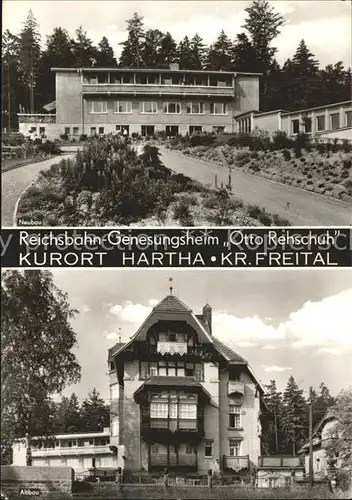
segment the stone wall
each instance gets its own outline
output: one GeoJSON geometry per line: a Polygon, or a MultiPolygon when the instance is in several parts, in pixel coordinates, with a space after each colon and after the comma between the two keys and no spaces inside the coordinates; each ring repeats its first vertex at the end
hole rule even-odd
{"type": "Polygon", "coordinates": [[[30,467],[22,466],[1,466],[1,486],[3,491],[8,495],[10,499],[22,498],[39,496],[41,498],[59,498],[66,499],[71,497],[72,493],[73,473],[73,469],[68,467],[38,467],[34,466],[30,467]],[[21,490],[27,490],[27,492],[40,490],[40,495],[32,494],[21,494],[21,490]]]}

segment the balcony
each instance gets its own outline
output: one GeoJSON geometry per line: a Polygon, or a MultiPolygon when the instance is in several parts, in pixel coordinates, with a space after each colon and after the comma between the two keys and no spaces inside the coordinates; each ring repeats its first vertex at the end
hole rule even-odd
{"type": "Polygon", "coordinates": [[[228,395],[244,395],[244,382],[240,381],[229,381],[228,384],[228,395]]]}
{"type": "Polygon", "coordinates": [[[19,123],[31,123],[35,124],[40,123],[56,123],[56,114],[18,114],[19,123]]]}
{"type": "Polygon", "coordinates": [[[113,95],[125,95],[134,96],[139,95],[156,96],[154,97],[163,96],[202,97],[220,97],[235,98],[235,92],[234,87],[197,86],[195,85],[160,85],[126,84],[111,84],[105,83],[103,84],[82,84],[82,91],[83,95],[96,95],[100,94],[113,95]]]}
{"type": "Polygon", "coordinates": [[[187,344],[188,343],[184,342],[161,341],[157,343],[157,352],[163,355],[166,354],[174,355],[178,355],[182,356],[187,354],[187,344]]]}
{"type": "Polygon", "coordinates": [[[259,467],[269,467],[267,468],[276,467],[301,467],[302,463],[301,462],[301,457],[293,456],[260,456],[258,463],[259,467]]]}
{"type": "Polygon", "coordinates": [[[224,455],[223,458],[224,464],[224,468],[233,470],[236,472],[249,467],[249,457],[247,456],[228,456],[224,455]]]}
{"type": "Polygon", "coordinates": [[[37,449],[32,449],[31,453],[33,457],[49,457],[72,456],[79,456],[101,454],[112,454],[110,449],[110,445],[103,445],[101,446],[90,446],[68,447],[45,448],[37,449]]]}
{"type": "Polygon", "coordinates": [[[192,453],[188,454],[185,453],[181,454],[169,454],[169,461],[168,456],[165,452],[164,454],[150,454],[150,467],[188,467],[193,468],[197,466],[196,459],[196,455],[192,453]]]}

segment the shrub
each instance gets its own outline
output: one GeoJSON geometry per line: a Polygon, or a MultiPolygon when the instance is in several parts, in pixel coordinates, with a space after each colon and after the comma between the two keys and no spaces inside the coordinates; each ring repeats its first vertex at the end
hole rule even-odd
{"type": "Polygon", "coordinates": [[[272,145],[274,150],[281,150],[287,148],[291,148],[292,146],[292,140],[288,138],[286,132],[282,131],[276,131],[273,136],[273,141],[272,145]]]}
{"type": "Polygon", "coordinates": [[[316,148],[317,146],[317,150],[320,154],[324,154],[326,152],[326,148],[324,143],[320,142],[318,142],[316,148]]]}
{"type": "Polygon", "coordinates": [[[81,134],[79,138],[80,141],[83,142],[87,140],[88,138],[87,134],[81,134]]]}
{"type": "Polygon", "coordinates": [[[68,135],[66,134],[60,134],[60,139],[66,141],[68,140],[68,135]]]}
{"type": "Polygon", "coordinates": [[[174,217],[180,222],[182,226],[193,226],[194,224],[192,215],[190,209],[190,203],[189,199],[186,198],[188,197],[181,197],[177,203],[174,208],[174,217]]]}
{"type": "Polygon", "coordinates": [[[213,145],[215,141],[215,137],[214,135],[206,134],[195,134],[197,135],[192,135],[189,139],[189,143],[191,147],[200,146],[206,145],[207,146],[213,145]]]}
{"type": "Polygon", "coordinates": [[[352,145],[348,139],[343,139],[342,144],[342,148],[345,153],[348,153],[352,151],[352,145]]]}
{"type": "Polygon", "coordinates": [[[236,155],[235,159],[235,163],[240,167],[244,166],[245,164],[249,162],[250,158],[250,153],[246,151],[239,151],[236,155]]]}
{"type": "Polygon", "coordinates": [[[283,151],[282,151],[284,159],[287,161],[291,160],[291,154],[289,150],[287,149],[283,149],[283,151]]]}
{"type": "Polygon", "coordinates": [[[60,155],[61,153],[61,151],[55,143],[50,141],[47,141],[47,142],[39,144],[38,147],[38,151],[49,155],[60,155]]]}
{"type": "Polygon", "coordinates": [[[224,188],[219,188],[215,193],[215,202],[213,207],[216,211],[214,215],[210,218],[214,223],[218,225],[223,225],[232,224],[232,218],[231,216],[234,208],[230,198],[230,194],[228,190],[224,188]]]}

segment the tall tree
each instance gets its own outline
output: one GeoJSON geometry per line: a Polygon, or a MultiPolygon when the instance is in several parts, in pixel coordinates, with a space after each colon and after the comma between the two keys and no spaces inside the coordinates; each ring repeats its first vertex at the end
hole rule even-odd
{"type": "Polygon", "coordinates": [[[17,118],[18,106],[20,103],[21,86],[20,88],[20,77],[18,69],[19,47],[19,39],[8,30],[6,30],[2,36],[2,59],[3,63],[2,68],[2,102],[3,126],[10,130],[17,125],[17,118]]]}
{"type": "Polygon", "coordinates": [[[185,36],[180,42],[178,46],[178,56],[180,69],[189,69],[192,63],[192,52],[191,47],[190,40],[188,36],[185,36]]]}
{"type": "Polygon", "coordinates": [[[83,401],[81,411],[81,415],[82,425],[85,431],[102,431],[104,427],[109,426],[110,422],[110,412],[109,408],[101,397],[99,393],[96,388],[93,388],[92,392],[90,392],[87,399],[83,401]]]}
{"type": "Polygon", "coordinates": [[[224,31],[225,30],[221,30],[220,34],[214,44],[210,46],[207,54],[206,67],[207,69],[217,71],[221,70],[226,71],[234,71],[234,63],[233,44],[224,31]]]}
{"type": "Polygon", "coordinates": [[[300,390],[293,376],[291,376],[288,381],[282,400],[283,404],[281,420],[281,424],[283,435],[282,444],[295,455],[297,451],[305,441],[307,437],[308,423],[308,410],[307,403],[303,395],[303,390],[300,390]]]}
{"type": "Polygon", "coordinates": [[[252,4],[246,9],[247,15],[243,28],[249,33],[251,43],[256,53],[256,60],[258,64],[258,71],[264,74],[261,83],[261,96],[265,98],[267,91],[267,81],[269,70],[277,49],[271,45],[273,41],[280,33],[280,28],[285,22],[283,17],[275,11],[274,7],[266,0],[253,0],[252,4]]]}
{"type": "Polygon", "coordinates": [[[256,53],[254,48],[252,44],[245,33],[241,33],[237,35],[237,36],[233,46],[233,51],[234,67],[236,71],[243,72],[260,72],[256,58],[256,53]]]}
{"type": "Polygon", "coordinates": [[[19,65],[22,82],[28,87],[29,93],[29,97],[27,109],[29,108],[31,113],[34,113],[35,109],[35,89],[38,73],[38,66],[41,54],[40,42],[41,38],[39,32],[39,26],[31,10],[30,10],[19,36],[19,65]]]}
{"type": "Polygon", "coordinates": [[[350,100],[351,96],[352,81],[351,76],[351,70],[345,70],[343,63],[340,61],[336,63],[327,65],[322,71],[321,69],[319,73],[322,80],[322,91],[319,97],[321,100],[321,104],[326,104],[347,101],[345,100],[350,100]]]}
{"type": "Polygon", "coordinates": [[[50,69],[54,67],[71,67],[75,65],[75,59],[72,44],[68,32],[61,27],[56,27],[51,35],[48,36],[46,42],[46,46],[43,52],[38,68],[38,89],[39,101],[41,105],[44,105],[55,99],[55,75],[50,69]]]}
{"type": "Polygon", "coordinates": [[[330,458],[334,458],[338,457],[341,461],[342,468],[352,468],[352,386],[350,388],[341,392],[338,396],[335,404],[331,409],[331,413],[336,417],[337,421],[336,425],[331,430],[330,435],[325,448],[327,454],[330,458]]]}
{"type": "Polygon", "coordinates": [[[84,426],[82,425],[81,414],[81,408],[77,396],[73,392],[69,398],[64,396],[62,397],[60,402],[56,404],[56,411],[54,429],[55,427],[55,433],[63,433],[84,432],[84,426]]]}
{"type": "Polygon", "coordinates": [[[80,367],[72,350],[76,345],[76,335],[70,323],[77,311],[70,307],[67,295],[55,286],[51,272],[35,270],[37,271],[7,271],[2,275],[1,300],[3,307],[1,321],[2,332],[1,353],[2,403],[2,437],[10,443],[16,438],[27,435],[30,443],[30,437],[40,432],[44,435],[48,432],[48,428],[38,429],[38,408],[43,413],[50,403],[51,395],[62,391],[66,384],[74,383],[80,380],[80,367]]]}
{"type": "Polygon", "coordinates": [[[166,32],[162,39],[160,43],[160,51],[159,53],[160,67],[169,67],[170,64],[176,62],[177,58],[177,45],[175,41],[169,32],[166,32]]]}
{"type": "Polygon", "coordinates": [[[80,25],[76,31],[76,38],[71,41],[72,45],[72,49],[74,57],[76,67],[91,67],[96,64],[97,56],[97,50],[93,43],[93,41],[89,38],[86,30],[80,25]]]}
{"type": "Polygon", "coordinates": [[[271,425],[269,426],[269,430],[267,434],[269,449],[270,452],[274,454],[279,454],[279,444],[281,437],[281,420],[283,411],[282,404],[282,395],[277,389],[275,380],[271,380],[269,384],[266,386],[266,390],[265,401],[270,414],[271,425]]]}
{"type": "Polygon", "coordinates": [[[190,43],[191,59],[191,63],[189,69],[200,70],[204,68],[205,63],[206,51],[206,47],[204,43],[202,38],[197,34],[191,39],[190,43]]]}
{"type": "Polygon", "coordinates": [[[157,29],[149,29],[145,34],[145,38],[143,48],[143,61],[146,68],[156,68],[160,67],[163,61],[160,56],[161,50],[161,44],[163,39],[165,35],[161,31],[157,29]]]}
{"type": "Polygon", "coordinates": [[[96,55],[96,65],[99,67],[113,67],[117,66],[117,62],[114,56],[114,52],[107,38],[103,36],[98,45],[96,55]]]}
{"type": "Polygon", "coordinates": [[[136,12],[132,15],[132,18],[127,20],[127,27],[128,37],[126,41],[119,43],[123,47],[119,62],[119,65],[123,67],[140,68],[144,66],[143,59],[143,47],[145,35],[144,30],[143,17],[136,12]]]}

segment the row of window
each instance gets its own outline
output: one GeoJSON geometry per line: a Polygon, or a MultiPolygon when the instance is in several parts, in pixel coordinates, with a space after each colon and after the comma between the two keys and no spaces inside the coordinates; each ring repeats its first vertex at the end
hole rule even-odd
{"type": "MultiPolygon", "coordinates": [[[[336,130],[340,128],[347,127],[352,127],[352,111],[345,111],[345,123],[343,124],[340,123],[340,112],[329,114],[329,122],[330,123],[326,124],[326,118],[325,114],[320,115],[315,117],[316,121],[316,131],[332,130],[336,130]]],[[[304,129],[305,133],[311,133],[312,129],[312,118],[305,118],[304,123],[304,129]]],[[[292,122],[292,134],[298,134],[300,130],[300,120],[295,118],[292,122]]]]}
{"type": "Polygon", "coordinates": [[[149,377],[156,376],[178,376],[182,377],[187,376],[193,376],[199,381],[204,381],[204,368],[202,364],[187,363],[183,361],[160,361],[156,362],[140,362],[140,379],[144,380],[149,377]]]}
{"type": "MultiPolygon", "coordinates": [[[[175,447],[170,446],[168,450],[168,446],[158,443],[153,443],[150,448],[151,454],[168,454],[168,451],[171,455],[176,453],[175,447]]],[[[229,441],[229,456],[241,456],[241,440],[231,439],[229,441]]],[[[205,443],[205,457],[213,457],[213,442],[209,441],[205,443]]],[[[185,444],[183,452],[187,454],[195,454],[197,450],[196,448],[189,444],[185,444]]]]}
{"type": "Polygon", "coordinates": [[[47,449],[64,448],[81,447],[100,446],[104,446],[110,443],[110,438],[94,438],[87,440],[76,440],[58,441],[42,442],[38,442],[34,444],[34,449],[47,449]]]}
{"type": "MultiPolygon", "coordinates": [[[[141,136],[153,136],[156,131],[154,125],[141,125],[141,136]]],[[[175,125],[166,125],[165,128],[166,135],[171,136],[175,136],[180,134],[179,126],[175,125]]],[[[115,129],[117,133],[127,137],[130,133],[130,129],[129,125],[115,125],[115,129]]],[[[94,126],[90,128],[90,135],[105,135],[105,128],[102,126],[98,127],[94,126]]],[[[187,128],[190,135],[203,132],[203,127],[201,126],[191,125],[187,128]]],[[[213,126],[212,131],[218,134],[225,133],[225,126],[213,126]]],[[[66,126],[65,130],[65,134],[70,135],[70,128],[66,126]]],[[[78,130],[77,133],[73,133],[73,135],[78,135],[78,130]]],[[[74,126],[73,130],[77,129],[74,126]]]]}
{"type": "Polygon", "coordinates": [[[123,84],[160,85],[178,85],[201,86],[224,87],[231,87],[233,83],[232,77],[219,77],[215,75],[194,75],[190,74],[178,75],[180,74],[174,75],[142,74],[137,75],[131,74],[117,74],[111,73],[110,76],[106,73],[98,75],[90,75],[86,77],[84,83],[87,84],[123,84]]]}
{"type": "MultiPolygon", "coordinates": [[[[104,100],[88,100],[88,114],[104,114],[108,113],[108,101],[104,100]]],[[[132,101],[113,101],[113,113],[118,114],[132,114],[133,110],[132,101]]],[[[155,101],[143,101],[139,103],[139,112],[142,114],[158,114],[158,103],[155,101]]],[[[205,115],[205,104],[202,102],[190,102],[186,104],[186,113],[198,115],[199,114],[205,115]]],[[[179,102],[163,102],[163,114],[181,114],[182,108],[182,104],[179,102]]],[[[227,103],[219,102],[210,103],[210,115],[228,115],[228,108],[227,103]]]]}
{"type": "Polygon", "coordinates": [[[160,402],[151,402],[150,409],[150,415],[151,419],[177,419],[196,420],[197,416],[197,407],[196,403],[190,403],[178,402],[174,402],[166,403],[160,402]]]}

